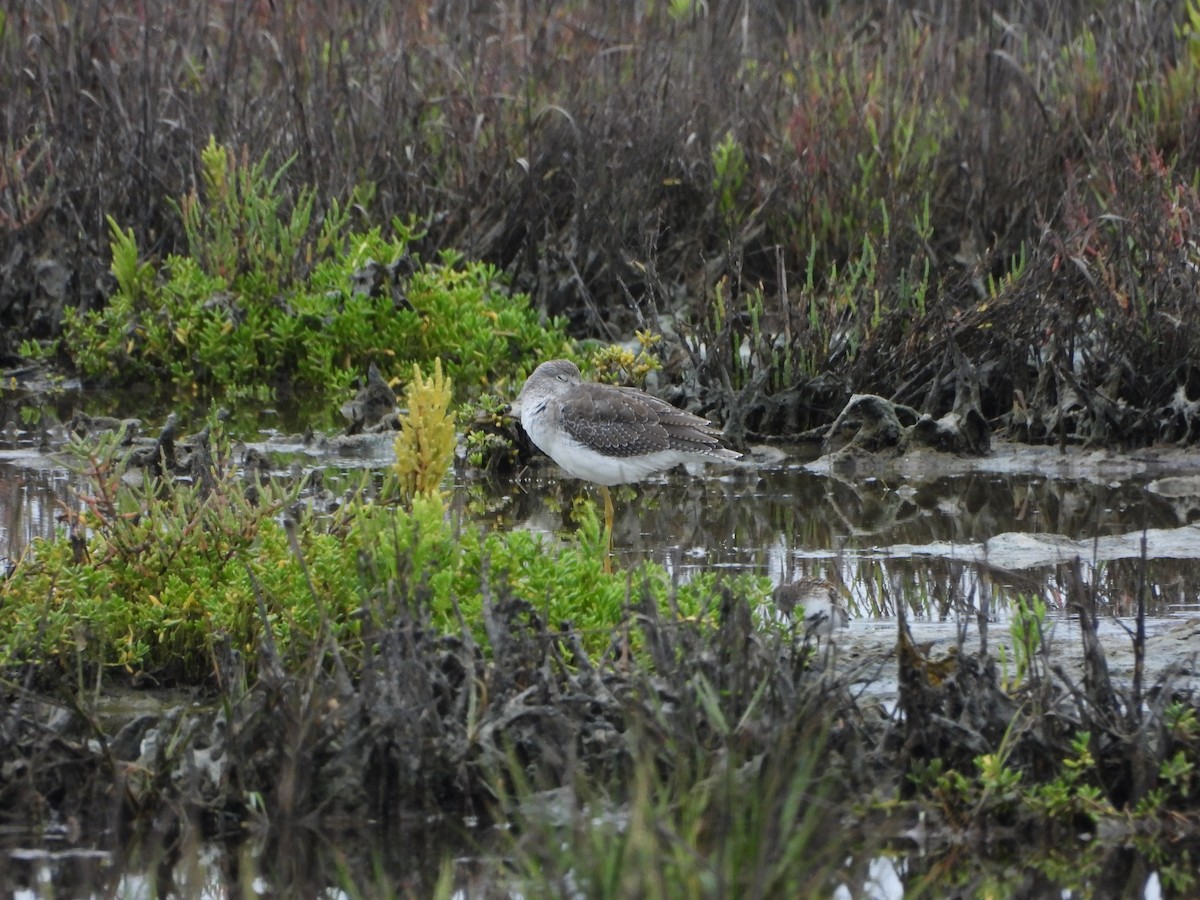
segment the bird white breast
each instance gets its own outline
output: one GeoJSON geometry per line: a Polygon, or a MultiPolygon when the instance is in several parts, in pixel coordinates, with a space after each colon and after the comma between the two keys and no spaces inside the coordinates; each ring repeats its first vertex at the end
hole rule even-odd
{"type": "Polygon", "coordinates": [[[674,450],[665,450],[647,455],[624,457],[609,456],[595,451],[574,440],[557,428],[552,416],[540,415],[540,404],[530,409],[521,408],[521,423],[532,442],[571,476],[607,486],[638,481],[683,461],[687,455],[674,450]]]}
{"type": "Polygon", "coordinates": [[[547,452],[569,475],[606,486],[639,481],[677,464],[687,457],[677,451],[666,450],[647,455],[624,457],[613,457],[598,453],[573,441],[565,440],[558,443],[554,452],[547,452]]]}

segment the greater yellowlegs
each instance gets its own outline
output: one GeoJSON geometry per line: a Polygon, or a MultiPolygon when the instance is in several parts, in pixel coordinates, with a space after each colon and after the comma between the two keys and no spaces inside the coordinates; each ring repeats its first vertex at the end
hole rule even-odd
{"type": "Polygon", "coordinates": [[[583,381],[577,365],[567,360],[553,360],[540,364],[526,381],[514,405],[530,440],[571,476],[598,484],[604,497],[606,530],[611,534],[614,513],[608,486],[637,481],[681,463],[739,459],[742,455],[720,445],[720,431],[707,420],[677,408],[663,400],[636,389],[583,381]]]}

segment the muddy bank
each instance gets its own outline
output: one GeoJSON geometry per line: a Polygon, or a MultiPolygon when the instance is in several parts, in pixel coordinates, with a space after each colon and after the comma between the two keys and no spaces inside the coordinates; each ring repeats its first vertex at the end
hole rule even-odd
{"type": "Polygon", "coordinates": [[[812,472],[840,478],[893,477],[921,483],[956,474],[977,473],[1009,474],[1018,472],[1042,475],[1046,477],[1098,480],[1125,480],[1133,478],[1157,478],[1171,476],[1174,480],[1160,484],[1155,490],[1165,496],[1200,496],[1200,473],[1200,448],[1169,446],[1123,449],[1086,448],[1079,446],[1060,447],[1016,442],[997,438],[992,441],[986,454],[966,454],[945,453],[926,447],[909,447],[902,453],[880,453],[820,454],[805,466],[812,472]]]}

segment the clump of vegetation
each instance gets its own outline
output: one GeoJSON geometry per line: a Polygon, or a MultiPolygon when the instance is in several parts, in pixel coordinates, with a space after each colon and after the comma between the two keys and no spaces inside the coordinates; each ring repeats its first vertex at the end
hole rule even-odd
{"type": "Polygon", "coordinates": [[[399,483],[399,494],[403,502],[410,503],[415,497],[436,495],[439,486],[452,465],[456,443],[455,416],[450,410],[451,385],[442,372],[440,358],[436,358],[433,374],[427,379],[423,377],[419,367],[414,364],[411,379],[405,391],[406,411],[401,414],[399,432],[394,442],[397,459],[394,469],[399,483]]]}
{"type": "Polygon", "coordinates": [[[643,388],[649,374],[662,369],[661,363],[654,354],[653,349],[661,341],[662,336],[651,331],[637,331],[635,336],[639,346],[637,353],[625,346],[611,345],[600,347],[590,354],[590,363],[596,374],[595,379],[603,382],[643,388]]]}
{"type": "MultiPolygon", "coordinates": [[[[248,394],[267,400],[282,383],[318,389],[344,389],[357,369],[374,362],[384,369],[446,358],[452,378],[471,396],[513,371],[513,360],[550,354],[566,342],[559,322],[543,327],[523,296],[508,292],[497,269],[444,251],[436,264],[420,264],[408,252],[416,236],[412,225],[393,220],[388,236],[381,228],[352,231],[350,212],[333,203],[319,223],[313,220],[313,193],[305,190],[289,207],[278,187],[288,165],[269,175],[264,158],[254,164],[211,141],[201,154],[203,192],[185,195],[179,206],[190,252],[169,255],[160,267],[143,260],[134,233],[110,219],[112,266],[117,288],[102,311],[65,310],[63,349],[85,375],[117,384],[168,379],[181,391],[248,394]]],[[[356,196],[356,208],[369,201],[356,196]]]]}
{"type": "MultiPolygon", "coordinates": [[[[551,594],[493,574],[475,606],[439,625],[434,586],[420,581],[414,555],[397,554],[398,568],[379,549],[359,558],[360,607],[352,613],[358,638],[317,641],[301,659],[266,635],[257,651],[264,664],[258,680],[244,678],[251,657],[221,652],[220,669],[244,674],[219,681],[221,704],[173,726],[168,713],[138,717],[144,729],[173,729],[171,741],[115,739],[112,719],[91,716],[85,690],[70,729],[87,728],[74,790],[56,812],[75,808],[86,822],[103,816],[170,823],[194,838],[211,822],[247,821],[260,814],[276,834],[257,859],[274,886],[306,897],[326,871],[309,867],[305,836],[332,831],[274,828],[282,817],[295,815],[314,823],[338,819],[345,828],[332,843],[346,856],[336,868],[357,892],[384,895],[387,890],[366,890],[401,860],[410,890],[417,878],[423,894],[453,844],[422,811],[451,813],[461,841],[460,815],[518,825],[510,837],[486,827],[517,862],[486,876],[531,891],[582,877],[598,894],[609,880],[624,888],[663,877],[736,890],[759,883],[783,888],[827,876],[847,857],[835,833],[819,829],[844,771],[830,762],[826,710],[845,696],[805,664],[806,649],[779,632],[760,632],[747,597],[733,585],[706,584],[696,599],[637,573],[618,588],[620,628],[593,630],[586,616],[609,582],[590,586],[569,620],[561,618],[551,594]],[[627,797],[638,819],[631,844],[620,826],[627,797]],[[417,842],[391,840],[406,821],[422,822],[417,842]],[[211,734],[215,770],[193,767],[211,734]],[[389,847],[378,868],[359,868],[381,844],[389,847]],[[129,790],[111,791],[112,767],[127,775],[129,790]],[[97,805],[80,809],[71,804],[91,791],[97,805]],[[572,876],[574,854],[596,850],[572,876]],[[170,776],[191,764],[196,778],[170,776]],[[576,845],[564,845],[566,827],[576,845]]],[[[573,568],[577,560],[529,536],[536,553],[520,567],[573,568]]],[[[0,746],[2,762],[42,745],[49,732],[35,728],[0,746]]],[[[40,788],[52,767],[36,766],[5,798],[40,788]]],[[[436,527],[439,505],[419,497],[414,506],[423,528],[436,527]]],[[[586,541],[601,547],[595,516],[589,516],[586,541]]],[[[572,573],[559,572],[545,588],[569,585],[572,573]]],[[[263,591],[271,615],[287,614],[263,591]]],[[[501,560],[500,544],[485,559],[501,560]]]]}
{"type": "MultiPolygon", "coordinates": [[[[1193,786],[1200,761],[1200,737],[1194,700],[1174,683],[1178,673],[1168,670],[1153,687],[1142,684],[1143,628],[1129,634],[1138,662],[1130,684],[1113,681],[1097,631],[1095,595],[1084,585],[1077,559],[1069,577],[1069,592],[1076,607],[1084,652],[1082,678],[1074,679],[1056,660],[1043,626],[1045,610],[1037,601],[1019,601],[1011,627],[1017,678],[1010,678],[987,652],[933,659],[912,644],[903,621],[898,646],[901,708],[904,714],[901,754],[907,773],[899,792],[909,806],[955,834],[979,827],[1009,828],[1077,839],[1081,835],[1122,835],[1148,857],[1166,888],[1186,894],[1196,889],[1194,867],[1186,856],[1175,860],[1162,852],[1164,835],[1178,835],[1181,821],[1176,815],[1196,802],[1193,786]]],[[[1060,863],[1047,858],[1037,864],[1052,869],[1060,863]]]]}
{"type": "MultiPolygon", "coordinates": [[[[718,696],[714,673],[700,661],[689,681],[678,677],[689,664],[687,653],[662,662],[661,679],[687,710],[676,716],[652,693],[626,705],[626,723],[619,798],[597,779],[576,772],[557,795],[542,772],[527,773],[512,761],[502,771],[500,804],[516,822],[498,841],[505,867],[488,865],[490,876],[507,888],[525,895],[558,896],[576,891],[591,897],[648,897],[801,896],[833,891],[842,878],[854,883],[868,861],[866,852],[878,847],[878,838],[855,835],[853,840],[825,825],[847,775],[840,756],[846,745],[830,746],[829,724],[821,709],[844,701],[841,686],[821,685],[816,671],[800,667],[788,674],[785,666],[798,663],[795,651],[766,639],[739,647],[718,637],[716,644],[751,670],[746,685],[718,675],[729,696],[718,696]],[[550,794],[545,805],[530,800],[550,794]]],[[[684,628],[680,637],[659,637],[663,644],[681,649],[695,638],[684,628]]],[[[737,633],[738,625],[726,619],[723,626],[737,633]]],[[[634,674],[635,686],[645,673],[634,674]]]]}
{"type": "MultiPolygon", "coordinates": [[[[565,544],[548,546],[545,538],[525,532],[489,533],[447,514],[437,490],[454,453],[452,418],[446,410],[450,387],[437,366],[428,380],[417,373],[409,390],[411,424],[397,439],[405,508],[368,501],[365,490],[356,492],[331,515],[318,515],[305,501],[302,482],[257,484],[252,503],[224,440],[214,437],[211,470],[193,483],[168,483],[148,474],[140,488],[125,484],[125,462],[116,435],[89,446],[76,439],[69,448],[92,487],[62,535],[34,542],[0,587],[0,669],[24,662],[98,674],[107,669],[149,675],[163,682],[190,682],[211,675],[222,646],[253,659],[261,641],[270,640],[286,666],[296,664],[326,639],[336,642],[347,665],[356,666],[364,652],[361,611],[379,584],[392,585],[387,604],[418,603],[435,627],[457,633],[466,619],[482,647],[490,645],[484,610],[488,597],[502,592],[533,604],[550,622],[573,622],[584,647],[605,647],[620,624],[627,592],[626,579],[603,572],[607,549],[593,507],[580,507],[578,534],[565,544]]],[[[671,592],[680,615],[693,615],[715,582],[704,577],[673,593],[667,572],[648,563],[632,576],[660,603],[671,592]]],[[[744,603],[757,603],[766,592],[758,579],[734,582],[744,603]]],[[[390,615],[388,608],[372,608],[377,615],[390,615]]]]}

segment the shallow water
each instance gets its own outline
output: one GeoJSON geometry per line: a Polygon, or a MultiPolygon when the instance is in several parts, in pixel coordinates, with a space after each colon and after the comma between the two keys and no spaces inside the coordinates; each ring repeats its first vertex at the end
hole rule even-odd
{"type": "MultiPolygon", "coordinates": [[[[827,883],[818,895],[843,900],[864,896],[873,900],[900,900],[907,896],[940,896],[954,885],[965,891],[954,896],[1035,896],[1076,897],[1127,896],[1158,900],[1165,895],[1158,874],[1145,855],[1128,846],[1091,854],[1086,870],[1074,869],[1067,855],[1049,848],[1032,856],[1009,847],[986,856],[958,852],[931,854],[897,851],[871,856],[847,856],[838,877],[827,883]],[[1124,891],[1109,891],[1114,883],[1123,884],[1124,891]]],[[[157,897],[223,897],[272,895],[261,848],[243,844],[239,850],[205,843],[150,864],[97,850],[8,849],[7,882],[14,900],[35,900],[42,897],[117,897],[150,900],[157,897]]],[[[341,871],[339,877],[356,885],[355,889],[334,887],[337,880],[302,882],[311,895],[339,900],[356,896],[391,895],[398,885],[408,886],[409,896],[421,896],[419,885],[429,886],[431,878],[417,879],[418,866],[397,872],[382,861],[374,871],[341,871]]],[[[454,876],[460,886],[451,896],[458,900],[496,896],[520,897],[521,893],[475,882],[476,860],[464,855],[455,861],[454,876]]],[[[339,862],[332,844],[299,849],[331,857],[321,860],[327,872],[336,872],[339,862]]]]}
{"type": "MultiPolygon", "coordinates": [[[[807,574],[844,583],[853,598],[852,613],[858,619],[894,615],[898,602],[906,602],[912,614],[937,620],[978,601],[981,585],[986,585],[1000,607],[1013,594],[1043,594],[1051,607],[1065,605],[1070,564],[1078,556],[1083,577],[1110,611],[1127,615],[1144,577],[1150,616],[1172,616],[1199,612],[1200,554],[1200,493],[1166,497],[1154,490],[1179,464],[1128,465],[1122,477],[1112,477],[1100,459],[1066,465],[1053,450],[1016,448],[1006,455],[976,462],[948,459],[945,474],[936,463],[904,473],[890,471],[846,477],[803,458],[774,454],[748,465],[710,469],[694,477],[681,469],[645,483],[615,490],[614,553],[624,566],[652,559],[682,578],[707,569],[767,576],[776,583],[807,574]],[[1145,564],[1141,558],[1143,534],[1147,537],[1145,564]]],[[[546,466],[519,480],[515,490],[501,488],[496,524],[557,534],[570,527],[566,510],[573,495],[594,491],[546,466]]]]}
{"type": "MultiPolygon", "coordinates": [[[[1146,458],[1020,447],[1004,449],[983,461],[941,457],[881,463],[872,470],[842,471],[806,457],[762,447],[748,463],[675,470],[637,485],[615,488],[614,558],[617,565],[632,569],[646,560],[661,564],[680,581],[704,571],[766,576],[775,584],[806,575],[828,579],[847,588],[852,620],[893,617],[902,602],[911,616],[936,621],[983,609],[990,615],[1002,613],[1012,596],[1040,596],[1051,610],[1065,608],[1075,558],[1083,581],[1104,611],[1129,616],[1144,585],[1149,617],[1200,615],[1200,458],[1183,455],[1146,458]]],[[[0,436],[0,565],[15,563],[35,538],[53,536],[68,512],[84,504],[90,488],[55,447],[63,435],[11,430],[0,436]]],[[[486,483],[467,478],[455,485],[455,507],[495,528],[533,529],[552,541],[569,536],[574,528],[571,504],[582,496],[600,503],[597,488],[562,475],[551,463],[536,461],[527,470],[504,482],[486,483]]],[[[381,471],[393,457],[387,436],[348,443],[307,442],[266,432],[243,445],[265,451],[279,475],[296,466],[322,468],[335,493],[370,471],[381,471]]]]}

